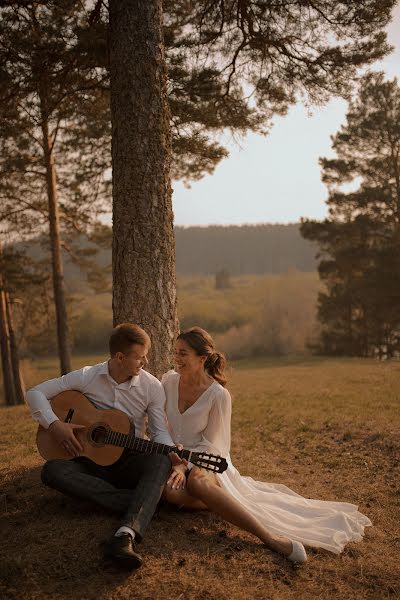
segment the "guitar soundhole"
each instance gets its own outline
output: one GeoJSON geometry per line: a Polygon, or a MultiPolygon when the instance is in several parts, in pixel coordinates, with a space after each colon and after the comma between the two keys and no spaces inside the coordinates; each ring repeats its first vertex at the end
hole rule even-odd
{"type": "Polygon", "coordinates": [[[97,425],[92,428],[91,432],[91,440],[95,445],[100,446],[105,445],[106,443],[106,439],[108,432],[108,428],[104,425],[97,425]]]}

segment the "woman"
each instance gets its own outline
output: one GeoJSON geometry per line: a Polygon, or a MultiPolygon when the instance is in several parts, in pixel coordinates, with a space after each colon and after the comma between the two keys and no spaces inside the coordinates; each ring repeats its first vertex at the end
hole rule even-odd
{"type": "Polygon", "coordinates": [[[211,336],[201,328],[195,327],[179,334],[176,346],[176,371],[170,371],[162,378],[167,400],[166,409],[172,435],[175,443],[194,450],[208,452],[226,457],[228,461],[228,469],[221,475],[195,467],[191,468],[186,480],[185,467],[174,467],[165,490],[165,497],[169,502],[192,508],[206,508],[235,525],[255,535],[271,549],[282,554],[292,561],[302,563],[308,559],[303,545],[324,548],[335,553],[340,553],[348,542],[361,540],[366,526],[371,525],[369,519],[357,511],[357,507],[347,503],[310,500],[302,497],[283,485],[259,482],[247,477],[242,477],[232,464],[229,457],[230,439],[231,398],[225,387],[225,357],[216,350],[211,336]]]}

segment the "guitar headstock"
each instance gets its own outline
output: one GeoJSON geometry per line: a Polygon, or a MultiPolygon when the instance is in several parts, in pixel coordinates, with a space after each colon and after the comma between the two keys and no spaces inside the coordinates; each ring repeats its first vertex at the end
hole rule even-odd
{"type": "Polygon", "coordinates": [[[212,471],[216,473],[222,473],[227,469],[228,465],[226,459],[220,456],[210,454],[201,452],[192,452],[191,454],[190,461],[198,467],[207,469],[212,471]]]}

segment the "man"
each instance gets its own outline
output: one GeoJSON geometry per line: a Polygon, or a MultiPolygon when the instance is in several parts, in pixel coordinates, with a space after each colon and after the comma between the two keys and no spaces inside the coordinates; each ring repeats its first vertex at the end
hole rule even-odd
{"type": "Polygon", "coordinates": [[[89,500],[123,515],[121,525],[107,545],[106,556],[129,568],[139,568],[143,560],[136,551],[135,543],[140,541],[154,513],[171,468],[171,461],[180,462],[177,456],[149,455],[130,452],[116,463],[106,467],[97,465],[89,459],[78,456],[83,449],[73,432],[83,426],[60,421],[52,410],[49,400],[61,392],[72,390],[80,391],[98,408],[118,408],[127,414],[135,428],[135,435],[143,437],[147,418],[151,439],[162,444],[174,446],[167,427],[164,409],[165,399],[162,385],[155,377],[142,369],[147,363],[147,356],[150,346],[150,339],[146,332],[137,325],[125,323],[113,329],[109,343],[110,359],[106,362],[71,372],[61,377],[44,382],[28,391],[27,399],[33,418],[49,432],[57,443],[71,456],[71,460],[51,460],[45,463],[42,472],[43,483],[65,494],[89,500]]]}

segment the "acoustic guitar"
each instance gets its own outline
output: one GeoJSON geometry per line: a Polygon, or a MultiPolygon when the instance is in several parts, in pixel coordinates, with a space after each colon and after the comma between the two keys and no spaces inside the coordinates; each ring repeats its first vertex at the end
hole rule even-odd
{"type": "MultiPolygon", "coordinates": [[[[131,433],[132,426],[128,417],[124,412],[117,409],[110,409],[102,410],[98,409],[81,393],[77,391],[66,391],[55,396],[50,402],[53,411],[61,421],[82,425],[83,429],[73,430],[83,449],[80,455],[86,457],[101,466],[111,465],[119,459],[126,448],[142,453],[151,453],[167,455],[172,452],[199,467],[219,473],[224,472],[228,467],[226,459],[216,455],[184,449],[180,450],[174,446],[166,445],[137,437],[131,433]]],[[[45,460],[58,459],[73,459],[55,440],[48,430],[39,425],[37,436],[37,446],[40,454],[45,460]]]]}

